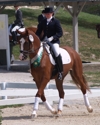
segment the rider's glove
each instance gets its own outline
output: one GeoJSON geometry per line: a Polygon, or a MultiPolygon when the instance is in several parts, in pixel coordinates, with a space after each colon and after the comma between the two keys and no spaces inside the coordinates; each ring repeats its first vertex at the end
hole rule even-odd
{"type": "Polygon", "coordinates": [[[52,36],[48,38],[48,40],[50,43],[53,39],[53,36],[52,36]]]}

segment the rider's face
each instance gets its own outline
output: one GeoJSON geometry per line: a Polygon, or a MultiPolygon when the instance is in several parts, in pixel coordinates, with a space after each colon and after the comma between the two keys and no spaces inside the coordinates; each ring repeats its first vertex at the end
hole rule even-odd
{"type": "Polygon", "coordinates": [[[45,13],[45,17],[48,19],[52,17],[53,13],[45,13]]]}
{"type": "Polygon", "coordinates": [[[19,9],[18,8],[18,6],[14,6],[15,10],[19,9]]]}

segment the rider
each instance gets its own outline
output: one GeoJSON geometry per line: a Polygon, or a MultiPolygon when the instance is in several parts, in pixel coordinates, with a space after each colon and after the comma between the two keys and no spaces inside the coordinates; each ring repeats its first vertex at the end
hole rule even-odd
{"type": "Polygon", "coordinates": [[[15,10],[15,15],[16,19],[13,23],[10,31],[11,31],[12,36],[13,40],[12,42],[15,44],[17,43],[17,39],[16,30],[20,28],[21,27],[23,27],[22,15],[22,11],[20,10],[18,5],[16,5],[14,6],[15,10]]]}
{"type": "Polygon", "coordinates": [[[63,76],[63,69],[62,60],[61,58],[59,46],[60,42],[59,38],[63,35],[63,32],[59,21],[53,17],[54,13],[53,8],[51,7],[47,7],[44,9],[45,17],[47,18],[41,21],[43,22],[39,23],[36,33],[36,34],[40,39],[40,35],[43,30],[44,34],[42,38],[42,39],[39,40],[43,41],[47,41],[47,45],[48,44],[51,46],[55,56],[55,60],[57,65],[58,71],[58,79],[61,80],[62,80],[63,76]]]}

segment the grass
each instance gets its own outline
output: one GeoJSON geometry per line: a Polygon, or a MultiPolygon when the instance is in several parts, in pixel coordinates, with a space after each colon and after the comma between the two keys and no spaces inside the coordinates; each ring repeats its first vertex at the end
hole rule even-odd
{"type": "Polygon", "coordinates": [[[9,108],[7,107],[11,108],[15,108],[23,106],[23,104],[18,104],[14,105],[10,105],[0,106],[0,109],[9,108]]]}
{"type": "MultiPolygon", "coordinates": [[[[78,30],[79,30],[78,34],[79,38],[78,37],[79,43],[79,53],[82,60],[87,61],[100,61],[100,39],[97,38],[97,36],[96,25],[100,23],[100,16],[87,13],[81,12],[78,17],[78,26],[79,26],[78,30]]],[[[59,40],[61,40],[61,45],[65,46],[66,45],[73,47],[73,35],[72,20],[72,16],[65,10],[64,10],[61,8],[57,13],[55,17],[60,20],[63,30],[63,37],[59,40]]],[[[38,24],[37,19],[38,15],[41,14],[41,9],[43,8],[37,9],[21,8],[21,9],[23,13],[23,18],[25,26],[25,27],[32,26],[36,26],[38,24]]],[[[14,13],[14,9],[5,9],[3,12],[3,14],[8,14],[9,20],[9,24],[13,22],[15,20],[14,13]]],[[[19,47],[18,45],[14,47],[13,48],[13,52],[16,60],[17,59],[19,58],[19,47]]],[[[94,78],[94,76],[92,73],[94,80],[94,82],[100,82],[95,80],[99,80],[99,76],[98,78],[94,78]]],[[[87,76],[91,76],[91,75],[90,73],[86,73],[87,76]]],[[[88,80],[93,80],[92,77],[91,78],[91,79],[87,77],[88,80]]],[[[97,76],[97,72],[93,72],[96,73],[97,76]]]]}
{"type": "MultiPolygon", "coordinates": [[[[99,52],[100,46],[100,39],[97,38],[97,32],[95,28],[97,23],[98,25],[100,21],[100,16],[98,16],[82,12],[81,12],[78,18],[79,30],[79,53],[82,60],[97,61],[99,61],[100,55],[100,50],[99,52]]],[[[67,45],[73,47],[73,42],[72,31],[73,33],[72,26],[72,19],[71,15],[65,10],[61,9],[57,12],[56,17],[56,18],[60,20],[63,30],[64,35],[63,36],[61,39],[61,45],[67,45]]],[[[23,17],[24,23],[26,27],[31,26],[36,26],[38,24],[37,21],[37,17],[41,12],[41,8],[39,9],[35,9],[21,8],[21,9],[23,13],[23,17]]],[[[9,24],[13,22],[15,18],[14,15],[14,10],[6,9],[3,12],[3,14],[8,14],[9,20],[9,24]]],[[[16,59],[18,59],[19,53],[19,47],[17,46],[15,46],[13,52],[15,56],[16,59]]]]}
{"type": "MultiPolygon", "coordinates": [[[[87,13],[81,12],[78,17],[78,23],[79,27],[78,30],[79,30],[78,34],[79,38],[78,37],[79,43],[79,53],[82,60],[89,61],[100,61],[100,39],[97,38],[97,36],[96,25],[99,24],[100,20],[100,16],[87,13]]],[[[72,16],[65,10],[61,8],[61,9],[57,12],[55,17],[60,20],[63,30],[63,37],[59,40],[61,40],[61,45],[65,46],[66,45],[73,47],[73,36],[72,31],[73,33],[72,22],[72,16]]],[[[43,8],[37,9],[21,8],[21,9],[23,13],[23,17],[24,23],[26,27],[31,26],[36,26],[38,24],[37,19],[38,15],[41,14],[41,9],[43,8]]],[[[9,20],[9,24],[13,22],[15,20],[14,13],[14,9],[5,9],[3,12],[3,14],[8,14],[9,20]]],[[[19,47],[18,45],[14,47],[13,48],[13,52],[16,60],[19,56],[19,47]]],[[[88,73],[85,74],[90,76],[92,74],[88,73]]],[[[97,76],[97,72],[93,72],[96,73],[97,76]]],[[[99,77],[95,79],[99,79],[99,77]]],[[[97,81],[93,81],[95,82],[97,81]]]]}
{"type": "Polygon", "coordinates": [[[92,83],[91,87],[96,86],[100,86],[100,71],[96,71],[92,72],[91,71],[87,72],[84,72],[85,75],[88,82],[91,82],[92,81],[93,85],[92,83]]]}

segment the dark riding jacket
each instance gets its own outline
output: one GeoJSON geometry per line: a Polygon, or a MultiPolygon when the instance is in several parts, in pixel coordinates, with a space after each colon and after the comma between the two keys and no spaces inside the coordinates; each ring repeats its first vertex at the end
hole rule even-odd
{"type": "Polygon", "coordinates": [[[19,26],[23,24],[22,19],[22,14],[21,10],[18,9],[15,13],[16,20],[14,22],[15,25],[19,25],[19,26]]]}
{"type": "Polygon", "coordinates": [[[38,16],[38,23],[41,23],[44,18],[45,20],[45,18],[42,14],[38,16]]]}
{"type": "Polygon", "coordinates": [[[36,34],[40,39],[40,36],[43,30],[44,35],[43,36],[40,40],[42,41],[45,37],[46,35],[48,39],[49,37],[53,36],[53,41],[52,39],[51,43],[58,43],[59,45],[60,41],[59,39],[63,34],[63,33],[60,23],[57,19],[54,18],[53,17],[47,26],[47,19],[42,20],[42,21],[43,22],[39,23],[36,33],[36,34]]]}

